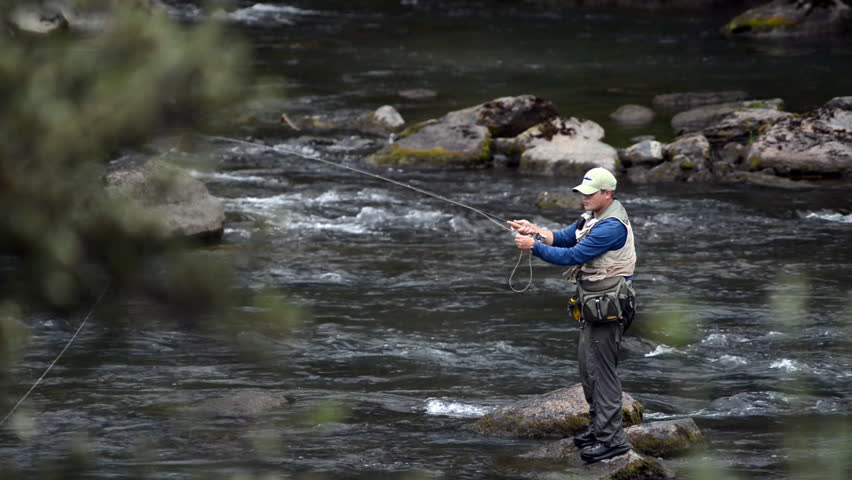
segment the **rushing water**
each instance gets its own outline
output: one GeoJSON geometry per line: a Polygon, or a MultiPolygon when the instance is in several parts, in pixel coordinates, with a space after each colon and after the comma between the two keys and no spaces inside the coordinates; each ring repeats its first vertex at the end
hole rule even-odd
{"type": "MultiPolygon", "coordinates": [[[[185,324],[147,303],[110,298],[25,406],[35,422],[30,439],[0,434],[0,454],[6,463],[28,473],[65,457],[68,445],[83,434],[94,455],[93,477],[125,477],[131,473],[183,479],[196,474],[321,472],[328,478],[401,478],[418,471],[430,478],[541,478],[546,472],[528,469],[515,457],[542,442],[486,438],[462,428],[495,407],[577,382],[576,345],[580,329],[566,317],[563,270],[534,260],[532,288],[522,295],[510,292],[506,280],[518,256],[510,235],[475,213],[348,171],[243,145],[211,140],[202,155],[180,159],[225,200],[228,217],[224,246],[202,253],[238,261],[237,289],[282,292],[308,313],[309,321],[291,331],[245,328],[235,334],[185,324]],[[183,420],[181,408],[245,389],[284,392],[291,404],[256,415],[183,420]],[[269,168],[227,172],[215,169],[220,159],[251,158],[269,168]],[[304,421],[319,404],[345,414],[319,426],[304,421]],[[106,328],[104,315],[120,326],[106,328]]],[[[625,344],[620,369],[624,389],[644,404],[648,420],[692,416],[707,436],[707,457],[744,478],[822,478],[811,470],[791,470],[799,455],[825,458],[832,449],[848,452],[850,401],[850,316],[852,312],[852,203],[849,189],[816,189],[792,193],[763,188],[708,185],[632,185],[623,181],[618,196],[631,214],[637,239],[640,314],[625,344]]],[[[408,1],[394,10],[329,8],[329,1],[282,5],[248,5],[231,17],[257,48],[259,72],[286,77],[288,98],[256,107],[256,113],[333,114],[394,104],[410,122],[497,97],[531,92],[554,101],[564,113],[590,118],[604,125],[613,144],[625,144],[630,136],[649,133],[669,138],[665,117],[645,128],[623,129],[609,122],[607,115],[622,103],[648,103],[653,94],[696,89],[744,88],[759,97],[780,96],[797,109],[851,92],[849,45],[831,44],[816,51],[807,46],[730,43],[715,34],[724,18],[680,14],[498,10],[427,8],[408,1]],[[434,88],[439,97],[419,102],[400,100],[397,89],[434,88]]],[[[569,189],[578,179],[523,177],[508,169],[473,171],[384,171],[378,172],[507,218],[525,218],[555,229],[572,221],[579,212],[539,211],[532,203],[538,192],[569,189]]],[[[21,395],[67,341],[80,319],[41,314],[29,319],[34,335],[16,372],[21,395]]],[[[284,131],[263,140],[355,166],[383,140],[340,134],[308,138],[284,131]]],[[[525,285],[527,264],[520,264],[515,285],[525,285]]],[[[255,86],[265,92],[271,75],[255,86]]],[[[233,136],[245,133],[245,126],[233,126],[233,136]]]]}

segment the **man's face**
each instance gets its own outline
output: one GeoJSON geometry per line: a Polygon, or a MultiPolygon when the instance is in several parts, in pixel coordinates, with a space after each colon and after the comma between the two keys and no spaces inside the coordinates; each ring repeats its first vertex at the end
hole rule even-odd
{"type": "Polygon", "coordinates": [[[582,198],[583,207],[585,211],[597,211],[606,205],[607,199],[611,197],[611,192],[601,190],[591,195],[583,195],[582,198]]]}

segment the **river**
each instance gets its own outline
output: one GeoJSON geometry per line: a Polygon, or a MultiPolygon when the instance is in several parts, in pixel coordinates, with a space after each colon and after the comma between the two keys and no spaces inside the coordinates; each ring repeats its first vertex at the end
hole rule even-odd
{"type": "MultiPolygon", "coordinates": [[[[237,473],[294,475],[298,478],[434,478],[467,479],[563,478],[525,467],[516,455],[541,446],[541,441],[486,438],[463,428],[497,406],[577,383],[576,346],[580,328],[567,318],[562,270],[534,259],[531,288],[514,294],[506,283],[518,257],[509,234],[472,212],[357,173],[244,145],[210,140],[203,156],[183,159],[216,195],[225,198],[228,221],[223,245],[199,253],[237,263],[236,289],[279,293],[301,309],[305,322],[290,329],[218,329],[185,323],[149,303],[108,298],[70,350],[23,407],[35,421],[28,439],[0,434],[0,457],[25,476],[68,457],[68,444],[86,444],[93,455],[86,478],[226,478],[237,473]],[[180,407],[245,389],[284,392],[291,405],[253,416],[180,419],[180,407]],[[267,168],[229,172],[216,169],[221,159],[252,158],[267,168]]],[[[748,186],[698,185],[637,185],[622,181],[617,192],[633,220],[639,258],[636,279],[641,312],[624,342],[620,370],[624,390],[644,404],[646,420],[693,417],[705,435],[708,449],[698,456],[735,478],[847,478],[852,385],[850,330],[852,311],[852,189],[832,187],[791,192],[748,186]]],[[[249,87],[263,95],[284,83],[286,96],[251,106],[253,115],[335,115],[393,104],[410,123],[506,95],[532,93],[553,101],[563,114],[595,119],[607,130],[606,142],[621,148],[643,133],[672,140],[665,115],[646,127],[619,127],[607,115],[626,102],[649,105],[653,95],[675,91],[745,89],[758,98],[781,97],[791,111],[802,111],[836,96],[852,94],[852,49],[847,42],[771,44],[726,41],[716,33],[727,16],[676,12],[562,11],[468,3],[461,7],[412,1],[386,8],[305,1],[251,6],[233,15],[233,30],[251,41],[261,79],[249,87]],[[410,88],[433,88],[435,99],[404,100],[395,92],[410,88]]],[[[377,171],[506,218],[525,218],[553,229],[571,223],[579,212],[539,210],[533,200],[541,191],[568,190],[578,179],[526,177],[504,168],[470,171],[377,171]]],[[[68,340],[81,319],[43,313],[28,319],[34,333],[15,372],[22,395],[68,340]]],[[[260,139],[360,168],[364,154],[385,140],[338,134],[305,136],[265,125],[260,139]]],[[[241,122],[223,122],[224,133],[236,137],[254,133],[241,122]]],[[[526,285],[527,263],[520,263],[514,285],[526,285]]],[[[675,460],[675,469],[687,469],[694,460],[675,460]]]]}

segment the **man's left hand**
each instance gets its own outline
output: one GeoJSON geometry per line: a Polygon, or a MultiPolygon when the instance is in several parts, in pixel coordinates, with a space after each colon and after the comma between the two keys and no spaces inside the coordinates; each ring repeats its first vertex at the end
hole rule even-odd
{"type": "Polygon", "coordinates": [[[519,235],[515,237],[515,243],[518,248],[522,250],[529,250],[534,246],[535,240],[531,237],[524,235],[519,235]]]}

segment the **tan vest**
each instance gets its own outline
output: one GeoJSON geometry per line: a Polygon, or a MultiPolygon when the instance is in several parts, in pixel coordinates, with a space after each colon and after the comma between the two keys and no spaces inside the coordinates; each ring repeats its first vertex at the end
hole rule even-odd
{"type": "Polygon", "coordinates": [[[627,228],[627,236],[624,246],[617,250],[611,250],[581,265],[575,266],[567,272],[569,281],[576,283],[578,276],[589,281],[597,281],[620,276],[633,276],[636,260],[633,231],[626,211],[618,200],[614,200],[612,204],[598,218],[591,212],[587,212],[582,215],[587,219],[583,228],[576,231],[576,238],[578,243],[584,239],[597,224],[608,218],[616,218],[627,228]]]}

